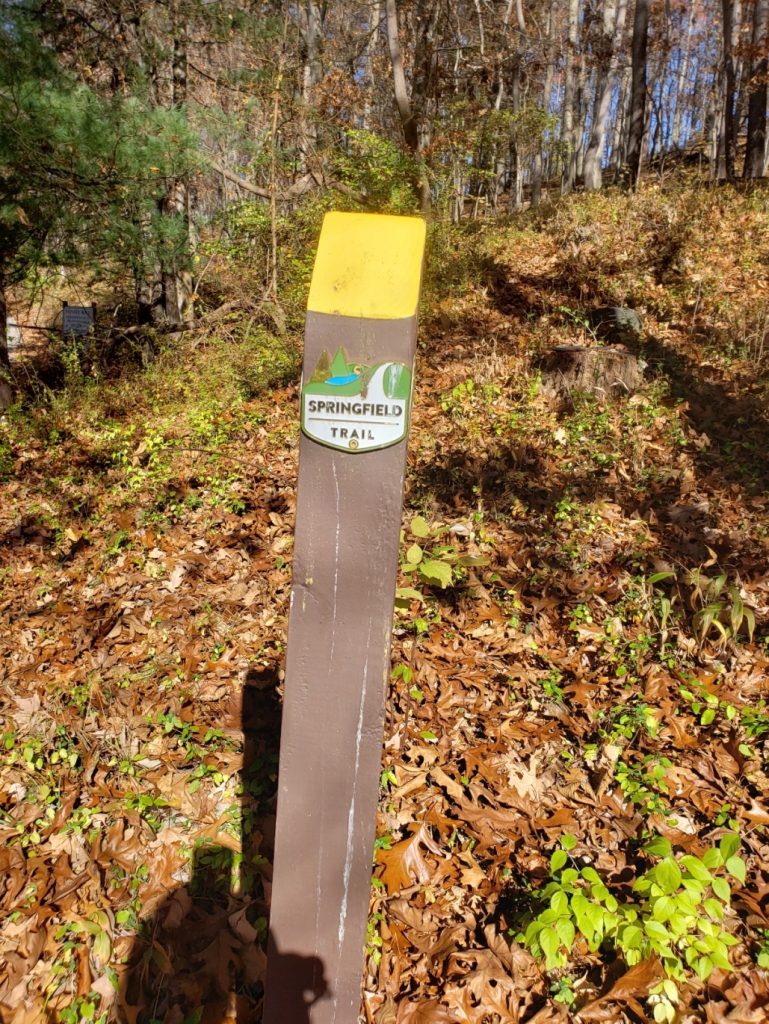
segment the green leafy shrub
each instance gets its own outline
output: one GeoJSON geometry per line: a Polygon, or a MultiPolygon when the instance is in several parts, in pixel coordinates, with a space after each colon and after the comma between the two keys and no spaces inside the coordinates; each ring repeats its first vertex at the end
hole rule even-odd
{"type": "Polygon", "coordinates": [[[423,285],[423,306],[428,309],[430,304],[442,298],[460,295],[479,287],[488,278],[488,260],[482,249],[482,236],[479,231],[480,221],[456,226],[438,218],[428,224],[423,285]]]}
{"type": "Polygon", "coordinates": [[[738,855],[740,837],[730,832],[700,858],[690,854],[675,857],[671,843],[659,835],[644,847],[645,854],[658,860],[631,885],[638,902],[621,901],[609,889],[592,866],[579,867],[569,854],[576,844],[575,836],[565,835],[550,860],[551,881],[534,896],[547,907],[529,919],[515,939],[544,961],[547,970],[565,969],[578,943],[594,954],[602,945],[613,949],[630,967],[656,954],[667,976],[652,992],[653,1016],[657,1022],[670,1022],[675,1018],[678,987],[693,973],[704,981],[716,967],[730,971],[729,948],[739,941],[722,926],[730,907],[731,890],[727,874],[742,885],[746,876],[745,862],[738,855]]]}
{"type": "MultiPolygon", "coordinates": [[[[218,235],[199,245],[197,257],[202,277],[210,268],[211,278],[217,290],[230,295],[243,294],[246,308],[254,308],[254,297],[262,297],[254,313],[265,325],[281,334],[301,331],[320,230],[325,213],[340,206],[337,193],[329,192],[310,194],[298,200],[290,215],[279,211],[274,227],[277,246],[278,305],[270,295],[270,287],[273,253],[273,227],[270,208],[263,200],[248,200],[231,204],[217,219],[218,235]]],[[[251,321],[243,334],[248,335],[255,318],[253,313],[251,321]]]]}
{"type": "Polygon", "coordinates": [[[415,186],[421,174],[418,162],[388,139],[367,130],[350,128],[345,135],[345,146],[337,152],[335,161],[337,173],[344,184],[365,196],[367,208],[383,213],[396,214],[413,214],[418,210],[415,186]]]}
{"type": "MultiPolygon", "coordinates": [[[[419,582],[444,589],[458,583],[464,579],[466,567],[488,565],[486,557],[462,554],[455,543],[442,541],[452,528],[442,524],[430,526],[422,516],[416,516],[411,520],[408,539],[402,532],[401,572],[412,575],[419,582]],[[411,543],[406,548],[406,542],[410,539],[411,543]]],[[[413,586],[396,589],[396,603],[406,605],[412,600],[423,600],[423,594],[413,586]]]]}
{"type": "Polygon", "coordinates": [[[667,810],[667,805],[661,794],[666,795],[670,792],[665,779],[667,769],[672,765],[668,758],[647,755],[641,763],[633,764],[618,760],[615,771],[617,780],[624,797],[645,814],[659,813],[664,814],[667,810]]]}
{"type": "Polygon", "coordinates": [[[752,609],[745,604],[736,585],[728,585],[728,577],[724,572],[715,577],[708,577],[699,568],[689,572],[688,581],[692,589],[690,604],[697,609],[692,622],[702,644],[712,631],[716,631],[718,643],[726,643],[730,638],[735,640],[744,624],[752,643],[755,626],[755,615],[752,609]]]}

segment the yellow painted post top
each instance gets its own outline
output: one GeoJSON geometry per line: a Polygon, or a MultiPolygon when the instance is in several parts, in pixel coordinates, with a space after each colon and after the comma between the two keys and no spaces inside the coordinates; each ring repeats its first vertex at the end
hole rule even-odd
{"type": "Polygon", "coordinates": [[[420,218],[356,213],[329,212],[324,219],[311,284],[307,307],[309,311],[357,318],[394,319],[413,317],[417,312],[426,229],[425,221],[420,218]]]}

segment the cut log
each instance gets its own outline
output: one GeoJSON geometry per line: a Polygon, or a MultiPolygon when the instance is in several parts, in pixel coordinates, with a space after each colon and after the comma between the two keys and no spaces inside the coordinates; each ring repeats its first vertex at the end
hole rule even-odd
{"type": "Polygon", "coordinates": [[[576,390],[604,396],[609,395],[633,394],[643,383],[643,371],[646,364],[621,346],[604,347],[570,346],[559,346],[547,353],[541,362],[544,390],[559,394],[570,394],[576,390]]]}

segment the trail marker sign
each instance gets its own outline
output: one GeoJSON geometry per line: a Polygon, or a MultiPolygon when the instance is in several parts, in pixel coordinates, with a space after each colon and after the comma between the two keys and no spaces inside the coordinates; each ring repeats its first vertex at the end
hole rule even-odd
{"type": "Polygon", "coordinates": [[[62,309],[62,334],[67,335],[87,336],[94,326],[95,318],[95,306],[72,306],[65,302],[62,309]]]}
{"type": "Polygon", "coordinates": [[[330,447],[345,451],[360,452],[370,451],[396,444],[406,438],[412,381],[411,368],[402,362],[386,362],[373,366],[348,362],[343,348],[339,347],[331,363],[327,350],[322,352],[312,376],[302,390],[301,422],[303,432],[310,438],[330,447]]]}
{"type": "Polygon", "coordinates": [[[373,848],[399,539],[425,226],[420,218],[330,212],[324,220],[308,301],[301,406],[300,468],[278,787],[278,802],[264,1024],[354,1024],[358,1020],[373,848]]]}

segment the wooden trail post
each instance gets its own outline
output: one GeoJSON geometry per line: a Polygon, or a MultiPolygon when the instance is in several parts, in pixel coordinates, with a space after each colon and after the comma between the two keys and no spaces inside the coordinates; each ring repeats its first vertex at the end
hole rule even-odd
{"type": "Polygon", "coordinates": [[[296,528],[278,788],[278,804],[264,1024],[356,1024],[360,1008],[363,955],[368,909],[400,526],[425,225],[422,219],[332,212],[324,220],[308,302],[301,402],[302,428],[296,528]]]}

